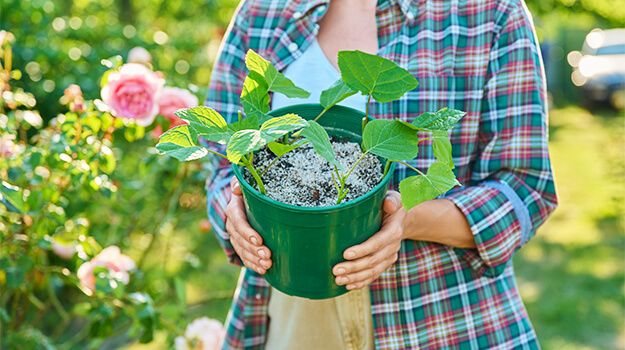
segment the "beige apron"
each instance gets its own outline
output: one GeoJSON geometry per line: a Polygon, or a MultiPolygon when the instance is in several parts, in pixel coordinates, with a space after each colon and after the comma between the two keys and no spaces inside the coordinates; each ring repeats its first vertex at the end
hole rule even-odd
{"type": "Polygon", "coordinates": [[[374,350],[371,307],[369,289],[366,287],[359,290],[351,291],[343,295],[333,298],[321,300],[314,300],[289,296],[271,288],[268,310],[269,321],[266,345],[266,350],[317,350],[321,349],[336,350],[374,350]]]}

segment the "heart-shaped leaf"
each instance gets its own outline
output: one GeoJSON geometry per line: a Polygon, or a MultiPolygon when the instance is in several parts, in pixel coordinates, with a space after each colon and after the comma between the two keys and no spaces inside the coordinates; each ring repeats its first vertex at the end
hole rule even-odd
{"type": "Polygon", "coordinates": [[[224,118],[217,112],[211,108],[202,106],[179,110],[175,112],[176,116],[188,122],[191,128],[199,135],[208,140],[222,144],[226,144],[232,133],[228,130],[228,126],[224,118]]]}
{"type": "Polygon", "coordinates": [[[245,79],[241,95],[241,103],[247,118],[256,117],[260,124],[271,117],[266,116],[270,109],[269,104],[270,98],[268,93],[269,88],[263,76],[252,70],[245,79]]]}
{"type": "Polygon", "coordinates": [[[238,164],[241,158],[250,153],[259,150],[270,142],[274,141],[288,133],[307,126],[308,122],[302,118],[294,114],[288,114],[283,116],[272,118],[267,121],[261,126],[260,130],[242,130],[234,133],[227,145],[227,158],[232,162],[238,164]]]}
{"type": "Polygon", "coordinates": [[[418,141],[417,132],[410,128],[400,123],[390,120],[372,120],[366,126],[363,135],[363,146],[364,150],[385,158],[392,160],[410,160],[415,158],[418,153],[418,141]]]}
{"type": "Polygon", "coordinates": [[[269,62],[252,50],[248,50],[245,60],[246,65],[251,72],[255,72],[264,77],[266,83],[269,91],[280,93],[290,98],[306,98],[310,96],[310,93],[296,86],[291,80],[287,78],[281,73],[269,62]]]}
{"type": "Polygon", "coordinates": [[[320,104],[326,109],[328,109],[336,104],[353,95],[357,93],[358,91],[351,88],[341,79],[338,79],[329,88],[321,93],[320,100],[320,104]]]}
{"type": "Polygon", "coordinates": [[[303,137],[310,142],[313,147],[317,153],[330,163],[335,165],[342,171],[344,170],[341,164],[337,160],[331,144],[329,140],[329,136],[323,127],[314,121],[308,121],[308,126],[303,129],[298,134],[303,137]]]}
{"type": "Polygon", "coordinates": [[[409,123],[401,122],[415,129],[423,131],[447,131],[453,128],[454,126],[466,113],[458,110],[452,109],[444,108],[435,113],[427,112],[416,117],[409,125],[409,123]]]}
{"type": "Polygon", "coordinates": [[[433,131],[432,141],[433,139],[432,145],[433,151],[435,156],[438,161],[444,163],[452,169],[455,167],[453,162],[452,153],[452,147],[451,143],[449,139],[448,132],[444,131],[433,131]]]}
{"type": "Polygon", "coordinates": [[[299,140],[299,141],[293,144],[284,144],[276,142],[270,142],[266,145],[270,150],[273,153],[278,157],[280,157],[285,154],[301,146],[308,142],[305,140],[299,140]]]}
{"type": "Polygon", "coordinates": [[[402,96],[407,92],[412,90],[418,86],[418,80],[407,71],[388,59],[358,51],[340,51],[338,54],[338,63],[341,73],[342,78],[348,86],[365,94],[371,94],[374,99],[379,102],[388,102],[396,100],[402,96]]]}
{"type": "Polygon", "coordinates": [[[445,164],[440,162],[436,162],[430,166],[426,175],[419,175],[406,178],[400,182],[399,188],[402,202],[406,211],[417,205],[426,201],[431,200],[446,192],[457,185],[461,185],[457,180],[451,168],[445,164]]]}
{"type": "Polygon", "coordinates": [[[157,150],[165,153],[181,161],[189,161],[199,159],[207,155],[208,151],[204,147],[196,145],[197,137],[197,132],[188,125],[181,125],[169,130],[160,137],[159,142],[156,146],[157,150]]]}

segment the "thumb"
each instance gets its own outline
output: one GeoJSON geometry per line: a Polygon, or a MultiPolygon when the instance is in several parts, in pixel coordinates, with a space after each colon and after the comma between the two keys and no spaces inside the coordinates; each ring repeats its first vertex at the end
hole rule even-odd
{"type": "Polygon", "coordinates": [[[399,192],[395,191],[388,191],[386,194],[385,201],[384,199],[383,209],[385,213],[390,214],[394,213],[399,209],[403,207],[401,200],[401,196],[399,192]]]}
{"type": "Polygon", "coordinates": [[[242,195],[242,191],[238,180],[235,176],[233,176],[230,182],[231,191],[233,195],[237,195],[240,196],[242,195]]]}

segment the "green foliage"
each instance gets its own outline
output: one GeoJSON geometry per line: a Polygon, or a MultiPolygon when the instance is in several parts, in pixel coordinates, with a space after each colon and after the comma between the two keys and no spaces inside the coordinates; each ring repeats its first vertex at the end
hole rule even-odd
{"type": "MultiPolygon", "coordinates": [[[[204,271],[208,261],[204,256],[207,247],[197,229],[198,218],[205,217],[203,186],[212,164],[191,166],[157,154],[152,136],[131,120],[114,119],[101,104],[88,101],[53,119],[45,127],[35,107],[34,96],[14,88],[4,92],[0,107],[0,228],[0,348],[96,348],[112,339],[118,342],[152,342],[155,332],[165,333],[171,340],[184,332],[176,326],[187,323],[185,284],[190,283],[186,276],[177,273],[185,266],[186,275],[195,271],[204,271]],[[136,262],[136,268],[129,271],[128,285],[106,267],[95,267],[93,289],[80,281],[77,271],[110,245],[116,245],[136,262]],[[175,276],[186,277],[184,281],[174,280],[175,276]]],[[[11,67],[6,55],[8,47],[1,48],[2,68],[11,67]]],[[[16,75],[0,69],[0,79],[16,75]]],[[[220,319],[225,316],[226,303],[222,308],[220,319]]],[[[227,288],[229,296],[234,276],[227,288]]],[[[212,250],[219,249],[214,242],[212,250]]]]}
{"type": "Polygon", "coordinates": [[[152,64],[164,73],[171,85],[192,88],[202,97],[209,81],[211,69],[223,31],[227,25],[238,1],[232,0],[205,1],[195,0],[181,2],[153,1],[75,1],[71,2],[20,0],[5,0],[0,13],[0,29],[10,30],[18,39],[14,49],[14,62],[16,67],[21,67],[22,79],[15,83],[16,87],[35,94],[38,98],[38,108],[45,121],[66,110],[58,102],[66,86],[79,82],[87,100],[100,97],[100,78],[107,69],[100,64],[101,59],[121,55],[126,62],[129,49],[138,46],[146,48],[152,55],[152,64]]]}
{"type": "Polygon", "coordinates": [[[418,138],[416,132],[402,124],[391,120],[375,120],[368,123],[364,130],[362,146],[364,150],[385,158],[393,160],[410,160],[415,158],[418,153],[418,138]]]}
{"type": "Polygon", "coordinates": [[[263,58],[252,50],[248,50],[245,60],[246,65],[250,72],[254,72],[262,76],[267,84],[268,91],[280,93],[290,98],[306,98],[310,96],[310,93],[294,85],[294,83],[277,70],[271,63],[263,58]]]}
{"type": "Polygon", "coordinates": [[[446,131],[451,129],[466,113],[458,110],[444,108],[435,113],[429,112],[423,113],[417,117],[410,123],[399,121],[403,124],[413,129],[423,131],[429,131],[433,132],[438,131],[446,131]]]}
{"type": "Polygon", "coordinates": [[[327,133],[323,127],[314,121],[309,121],[307,126],[300,131],[299,135],[311,143],[316,152],[327,161],[335,166],[343,172],[343,166],[337,161],[327,133]]]}
{"type": "Polygon", "coordinates": [[[193,128],[186,125],[182,125],[171,129],[162,135],[157,146],[158,150],[167,154],[181,161],[187,161],[196,160],[202,158],[208,154],[208,152],[204,147],[196,145],[197,139],[197,132],[193,128]]]}
{"type": "Polygon", "coordinates": [[[343,79],[338,79],[335,83],[321,93],[320,100],[320,104],[326,109],[328,109],[347,98],[357,93],[359,91],[354,90],[347,85],[343,79]]]}
{"type": "Polygon", "coordinates": [[[338,55],[338,63],[341,73],[342,78],[349,87],[362,93],[373,97],[377,102],[390,102],[398,99],[407,92],[412,90],[418,86],[418,81],[410,73],[393,62],[376,55],[372,55],[357,50],[355,51],[341,51],[338,55]]]}
{"type": "Polygon", "coordinates": [[[402,202],[407,210],[423,202],[433,199],[454,187],[461,184],[457,181],[450,167],[445,164],[440,162],[436,162],[429,167],[426,175],[419,175],[406,178],[400,182],[399,186],[402,202]]]}

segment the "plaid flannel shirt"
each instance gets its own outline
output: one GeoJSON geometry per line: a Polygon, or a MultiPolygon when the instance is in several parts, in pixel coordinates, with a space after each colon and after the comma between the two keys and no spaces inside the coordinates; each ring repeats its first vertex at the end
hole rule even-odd
{"type": "MultiPolygon", "coordinates": [[[[370,285],[376,349],[536,349],[539,345],[516,286],[511,261],[513,254],[527,242],[555,208],[557,201],[547,147],[547,122],[545,80],[539,51],[530,15],[522,0],[379,0],[377,11],[379,54],[407,69],[419,80],[420,85],[397,101],[383,104],[371,101],[370,112],[376,118],[410,120],[421,113],[446,107],[464,110],[467,114],[450,133],[455,172],[463,186],[444,194],[465,214],[475,238],[477,249],[460,249],[428,242],[403,240],[397,262],[370,285]]],[[[281,70],[302,55],[317,34],[319,20],[327,10],[328,0],[244,0],[239,6],[225,36],[213,73],[205,104],[217,110],[229,121],[236,119],[240,105],[239,96],[246,73],[244,59],[247,49],[253,49],[281,70]]],[[[227,322],[225,349],[263,349],[268,324],[267,309],[270,288],[262,276],[244,267],[227,322]]],[[[241,265],[228,239],[224,224],[224,210],[230,195],[228,183],[231,175],[229,164],[223,162],[209,186],[208,212],[214,230],[230,261],[241,265]]],[[[423,141],[418,157],[410,163],[423,171],[436,160],[431,145],[423,141]]],[[[413,173],[399,165],[394,175],[394,184],[413,173]]]]}

